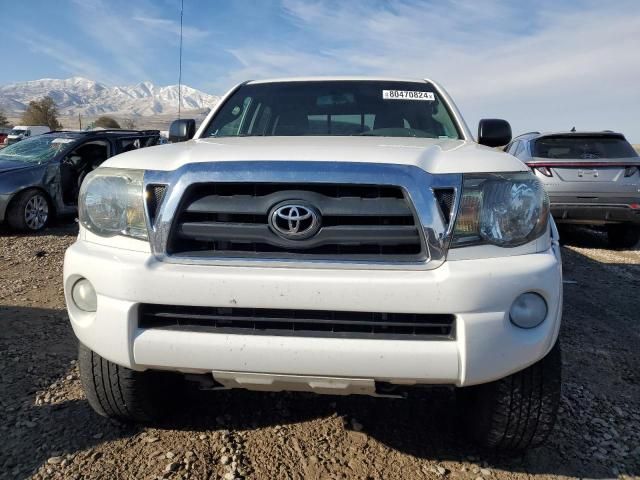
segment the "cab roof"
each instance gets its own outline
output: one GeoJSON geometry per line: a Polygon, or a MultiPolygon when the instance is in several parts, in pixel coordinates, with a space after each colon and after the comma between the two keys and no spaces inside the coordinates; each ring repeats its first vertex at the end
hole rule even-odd
{"type": "Polygon", "coordinates": [[[294,82],[331,81],[392,81],[397,82],[428,83],[436,83],[431,80],[424,78],[407,78],[391,77],[359,76],[310,76],[306,77],[288,77],[254,80],[250,80],[245,83],[250,85],[271,83],[294,82]]]}

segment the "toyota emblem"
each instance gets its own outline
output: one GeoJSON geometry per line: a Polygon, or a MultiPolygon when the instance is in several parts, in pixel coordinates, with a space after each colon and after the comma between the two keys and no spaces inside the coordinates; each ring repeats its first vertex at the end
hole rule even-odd
{"type": "Polygon", "coordinates": [[[288,240],[302,240],[311,237],[317,233],[321,225],[320,214],[314,207],[297,203],[290,203],[286,202],[275,207],[269,217],[270,226],[277,235],[288,240]]]}

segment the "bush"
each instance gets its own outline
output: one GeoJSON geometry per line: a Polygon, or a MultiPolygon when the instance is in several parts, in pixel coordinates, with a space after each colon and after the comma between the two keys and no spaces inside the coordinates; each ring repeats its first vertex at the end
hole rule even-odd
{"type": "Polygon", "coordinates": [[[121,128],[118,122],[114,118],[107,116],[100,116],[94,123],[94,127],[99,127],[107,129],[119,129],[121,128]]]}
{"type": "Polygon", "coordinates": [[[10,124],[7,118],[1,110],[0,113],[0,127],[9,127],[10,125],[10,124]]]}
{"type": "Polygon", "coordinates": [[[31,101],[23,115],[22,119],[22,123],[26,125],[47,125],[52,130],[59,130],[63,128],[57,118],[59,113],[56,105],[53,99],[47,96],[40,100],[31,101]]]}

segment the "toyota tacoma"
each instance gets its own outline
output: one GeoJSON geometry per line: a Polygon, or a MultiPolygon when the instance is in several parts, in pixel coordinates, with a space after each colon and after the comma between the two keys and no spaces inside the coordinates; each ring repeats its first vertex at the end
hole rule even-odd
{"type": "Polygon", "coordinates": [[[372,78],[310,78],[244,82],[226,94],[197,130],[193,120],[176,120],[169,131],[172,144],[116,155],[86,176],[79,195],[79,238],[66,252],[64,271],[65,296],[71,323],[79,342],[79,363],[84,391],[91,405],[100,415],[150,423],[165,414],[187,381],[209,388],[400,396],[422,386],[449,386],[455,390],[462,423],[480,444],[502,450],[520,450],[541,444],[552,429],[560,397],[560,352],[557,340],[562,308],[562,277],[558,238],[543,185],[522,162],[494,148],[509,143],[512,129],[505,120],[487,119],[479,123],[477,143],[445,90],[433,81],[372,78]]]}

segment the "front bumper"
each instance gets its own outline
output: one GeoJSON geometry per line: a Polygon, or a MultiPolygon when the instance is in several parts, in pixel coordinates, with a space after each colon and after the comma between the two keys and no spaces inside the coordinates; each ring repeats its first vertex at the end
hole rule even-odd
{"type": "Polygon", "coordinates": [[[627,223],[640,224],[640,197],[594,196],[579,196],[563,194],[550,194],[551,212],[556,223],[596,224],[619,223],[627,223]]]}
{"type": "Polygon", "coordinates": [[[591,225],[601,225],[611,223],[628,223],[640,225],[640,209],[633,209],[627,206],[613,205],[592,205],[570,204],[551,204],[551,213],[557,223],[567,223],[591,225]]]}
{"type": "Polygon", "coordinates": [[[103,246],[80,240],[66,251],[64,271],[65,295],[74,332],[82,343],[104,357],[120,365],[139,370],[154,368],[192,373],[235,372],[239,374],[267,374],[273,376],[371,380],[402,384],[451,384],[461,386],[489,382],[522,369],[544,357],[555,343],[560,323],[562,300],[561,264],[557,246],[542,253],[488,259],[447,261],[439,268],[427,271],[334,270],[328,269],[185,265],[157,261],[151,254],[103,246]],[[412,313],[444,313],[456,315],[456,339],[447,341],[297,337],[142,329],[138,327],[138,308],[141,303],[176,305],[412,313]],[[509,320],[509,309],[516,296],[528,291],[538,292],[548,302],[548,316],[539,327],[528,330],[515,327],[509,320]],[[97,313],[85,313],[76,308],[69,295],[73,284],[83,276],[94,285],[98,295],[97,313]]]}

